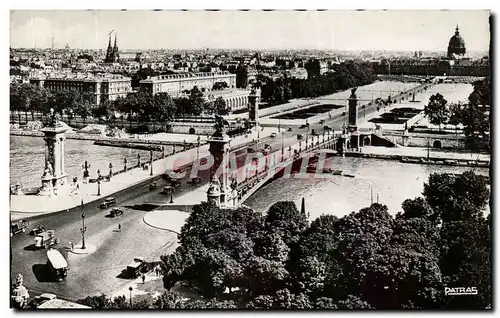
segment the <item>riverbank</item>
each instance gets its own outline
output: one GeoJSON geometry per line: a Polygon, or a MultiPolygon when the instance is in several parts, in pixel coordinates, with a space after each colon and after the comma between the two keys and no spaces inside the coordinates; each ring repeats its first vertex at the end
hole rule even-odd
{"type": "MultiPolygon", "coordinates": [[[[104,137],[100,135],[89,134],[73,133],[66,133],[66,139],[85,140],[90,140],[102,142],[119,143],[132,143],[136,144],[157,145],[163,145],[170,146],[174,145],[178,146],[182,146],[186,144],[196,144],[198,141],[188,140],[184,141],[176,140],[154,140],[150,139],[128,138],[122,138],[104,137]]],[[[10,133],[11,136],[43,137],[44,137],[44,133],[39,131],[31,131],[15,130],[11,130],[10,133]]],[[[200,144],[204,144],[207,142],[204,140],[200,140],[200,144]]]]}
{"type": "MultiPolygon", "coordinates": [[[[486,154],[474,153],[454,152],[438,151],[434,149],[411,147],[397,147],[393,148],[369,146],[365,146],[359,151],[349,151],[345,152],[345,157],[356,157],[377,159],[396,160],[404,163],[440,165],[489,168],[490,163],[490,156],[486,154]]],[[[327,149],[319,151],[331,154],[338,155],[337,151],[327,149]]]]}

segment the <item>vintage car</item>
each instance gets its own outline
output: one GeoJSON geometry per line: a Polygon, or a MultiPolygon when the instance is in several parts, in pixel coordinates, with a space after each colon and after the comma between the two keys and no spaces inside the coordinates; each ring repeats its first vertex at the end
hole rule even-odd
{"type": "Polygon", "coordinates": [[[111,206],[116,205],[116,199],[113,197],[108,197],[110,198],[106,198],[100,205],[101,210],[102,209],[106,209],[110,207],[111,206]]]}
{"type": "Polygon", "coordinates": [[[25,220],[19,220],[21,221],[13,222],[11,224],[11,231],[10,235],[11,237],[16,234],[23,232],[25,232],[29,224],[29,222],[25,220]]]}
{"type": "Polygon", "coordinates": [[[113,217],[114,217],[118,216],[123,215],[124,211],[121,209],[117,208],[113,208],[110,212],[110,216],[113,217]]]}
{"type": "Polygon", "coordinates": [[[55,237],[55,231],[53,230],[47,230],[47,231],[37,234],[34,239],[34,244],[35,248],[41,248],[43,247],[48,248],[56,244],[59,244],[60,240],[59,239],[55,237]]]}
{"type": "Polygon", "coordinates": [[[45,228],[43,225],[39,225],[35,228],[34,228],[30,231],[30,235],[35,236],[43,232],[45,232],[46,229],[45,228]]]}

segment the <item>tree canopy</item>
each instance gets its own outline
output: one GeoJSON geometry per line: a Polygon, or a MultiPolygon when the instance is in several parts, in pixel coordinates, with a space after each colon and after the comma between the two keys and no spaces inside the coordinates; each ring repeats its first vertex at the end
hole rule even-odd
{"type": "Polygon", "coordinates": [[[491,303],[491,225],[482,214],[490,195],[483,178],[470,170],[459,175],[431,174],[421,197],[406,200],[402,204],[402,211],[393,217],[385,205],[377,203],[340,218],[330,215],[323,215],[309,223],[306,216],[291,202],[277,202],[263,215],[247,208],[224,209],[205,203],[195,207],[179,235],[180,247],[172,254],[161,258],[166,272],[164,279],[165,287],[170,288],[181,282],[190,284],[206,298],[233,299],[238,306],[256,309],[317,309],[470,308],[484,308],[491,303]],[[455,301],[444,295],[444,287],[476,286],[482,291],[480,296],[463,296],[455,301]]]}

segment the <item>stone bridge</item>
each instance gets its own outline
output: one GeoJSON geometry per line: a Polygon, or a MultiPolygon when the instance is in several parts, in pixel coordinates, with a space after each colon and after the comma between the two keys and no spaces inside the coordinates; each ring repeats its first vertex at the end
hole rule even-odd
{"type": "Polygon", "coordinates": [[[237,184],[236,189],[238,198],[237,202],[241,205],[253,194],[282,171],[286,173],[291,171],[291,165],[296,161],[310,157],[313,152],[323,149],[334,149],[340,135],[332,135],[323,136],[314,136],[303,142],[298,143],[291,146],[286,149],[275,151],[266,156],[262,155],[258,160],[240,167],[236,173],[237,184]]]}

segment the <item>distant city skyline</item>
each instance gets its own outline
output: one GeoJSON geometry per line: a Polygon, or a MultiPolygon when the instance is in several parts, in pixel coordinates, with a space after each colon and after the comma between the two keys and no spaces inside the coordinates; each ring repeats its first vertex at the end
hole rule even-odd
{"type": "Polygon", "coordinates": [[[348,51],[384,50],[389,51],[445,51],[458,23],[468,51],[489,51],[490,41],[489,11],[415,11],[411,10],[367,11],[232,11],[55,11],[17,11],[11,11],[10,21],[11,35],[10,44],[11,48],[51,48],[53,36],[55,48],[63,48],[68,44],[71,48],[92,49],[106,49],[108,42],[108,33],[115,29],[120,50],[171,49],[242,49],[265,50],[308,49],[348,51]]]}

